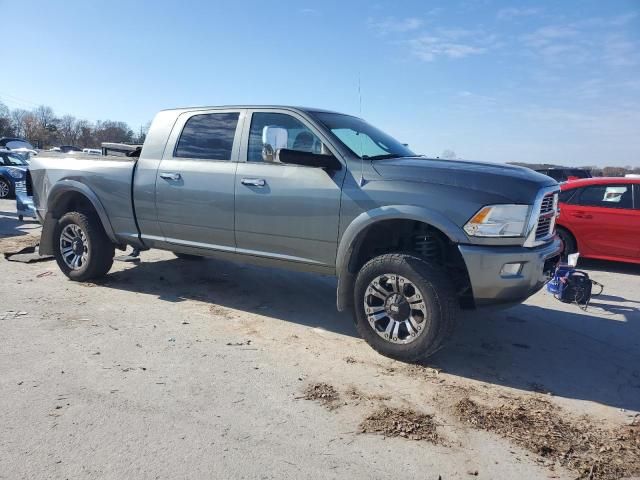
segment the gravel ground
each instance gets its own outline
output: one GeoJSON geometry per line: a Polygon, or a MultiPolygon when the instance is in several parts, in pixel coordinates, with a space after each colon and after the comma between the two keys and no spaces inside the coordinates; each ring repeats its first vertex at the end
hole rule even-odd
{"type": "MultiPolygon", "coordinates": [[[[29,264],[0,261],[0,479],[133,478],[390,478],[451,479],[576,478],[579,474],[525,449],[504,435],[478,429],[454,414],[455,404],[468,397],[488,405],[544,398],[566,415],[607,429],[631,424],[640,408],[640,267],[588,261],[580,265],[607,288],[586,313],[540,292],[521,306],[498,312],[481,311],[465,316],[450,345],[423,365],[407,365],[379,356],[358,337],[349,316],[335,312],[335,279],[210,260],[184,261],[164,251],[143,252],[140,265],[118,263],[99,285],[68,282],[52,261],[29,264]],[[370,417],[376,420],[376,429],[365,428],[370,417]]],[[[35,240],[39,231],[35,223],[18,224],[12,201],[0,201],[0,251],[14,250],[35,240]]]]}

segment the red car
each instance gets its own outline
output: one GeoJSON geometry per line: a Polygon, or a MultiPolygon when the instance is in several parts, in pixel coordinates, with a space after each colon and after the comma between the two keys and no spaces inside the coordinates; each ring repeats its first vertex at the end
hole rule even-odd
{"type": "Polygon", "coordinates": [[[560,215],[557,221],[557,231],[565,246],[564,254],[579,252],[581,257],[636,263],[640,264],[640,178],[610,177],[602,177],[577,180],[561,184],[560,203],[560,215]]]}

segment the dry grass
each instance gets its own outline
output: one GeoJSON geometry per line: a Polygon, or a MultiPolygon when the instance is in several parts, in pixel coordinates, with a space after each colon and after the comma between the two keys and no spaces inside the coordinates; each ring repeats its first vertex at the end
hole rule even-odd
{"type": "Polygon", "coordinates": [[[640,474],[640,428],[632,426],[610,430],[601,429],[586,418],[573,420],[556,406],[547,401],[538,398],[524,399],[514,399],[507,404],[491,407],[479,404],[468,398],[464,398],[455,405],[455,413],[463,421],[479,429],[494,432],[511,440],[518,445],[535,453],[545,459],[577,472],[580,478],[612,480],[640,474]]]}
{"type": "Polygon", "coordinates": [[[360,433],[374,433],[381,434],[388,437],[401,437],[413,440],[426,440],[436,444],[439,440],[433,416],[406,409],[394,409],[387,407],[383,407],[369,415],[360,425],[360,433]]]}
{"type": "Polygon", "coordinates": [[[308,385],[304,392],[304,399],[319,401],[324,406],[330,409],[334,409],[339,406],[340,396],[336,389],[332,386],[326,383],[316,383],[308,385]]]}
{"type": "Polygon", "coordinates": [[[358,402],[365,401],[386,401],[391,399],[391,397],[387,395],[375,394],[371,394],[365,393],[361,391],[353,385],[351,385],[346,389],[345,394],[348,399],[358,402]]]}

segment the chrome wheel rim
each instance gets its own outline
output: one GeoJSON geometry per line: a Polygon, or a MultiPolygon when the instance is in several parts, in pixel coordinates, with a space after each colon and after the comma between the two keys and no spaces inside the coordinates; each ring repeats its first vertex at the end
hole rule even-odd
{"type": "Polygon", "coordinates": [[[389,342],[399,344],[407,344],[413,342],[423,334],[426,329],[427,310],[423,295],[413,282],[402,276],[391,274],[385,274],[377,277],[369,283],[364,296],[364,307],[368,322],[377,335],[389,342]]]}
{"type": "Polygon", "coordinates": [[[9,196],[9,187],[8,183],[4,181],[0,181],[0,198],[5,198],[9,196]]]}
{"type": "Polygon", "coordinates": [[[70,224],[64,227],[60,235],[59,245],[62,258],[65,264],[72,270],[77,270],[83,267],[88,260],[89,252],[89,247],[86,235],[78,225],[70,224]]]}

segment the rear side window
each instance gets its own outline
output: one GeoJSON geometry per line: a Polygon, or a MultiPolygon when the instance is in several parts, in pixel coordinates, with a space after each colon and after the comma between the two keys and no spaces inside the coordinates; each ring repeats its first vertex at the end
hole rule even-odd
{"type": "Polygon", "coordinates": [[[176,147],[174,157],[210,160],[230,160],[239,116],[238,112],[231,113],[219,113],[195,115],[186,122],[176,147]]]}
{"type": "Polygon", "coordinates": [[[633,194],[631,185],[617,184],[612,184],[608,185],[596,185],[583,188],[579,195],[573,203],[584,206],[592,206],[608,208],[612,208],[629,209],[633,208],[633,194]]]}
{"type": "Polygon", "coordinates": [[[559,193],[559,201],[563,203],[570,203],[572,198],[573,198],[575,193],[576,193],[576,189],[573,189],[569,190],[565,190],[559,193]]]}

